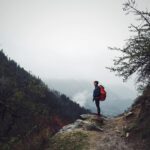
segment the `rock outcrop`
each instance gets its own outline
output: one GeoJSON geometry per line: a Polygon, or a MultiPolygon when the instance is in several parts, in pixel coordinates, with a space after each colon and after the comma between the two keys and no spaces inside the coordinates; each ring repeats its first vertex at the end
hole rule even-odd
{"type": "Polygon", "coordinates": [[[80,129],[90,131],[103,131],[103,129],[101,128],[104,122],[104,118],[99,117],[99,116],[88,114],[84,114],[80,116],[82,118],[77,120],[73,123],[65,126],[59,131],[59,133],[72,131],[76,129],[80,129]]]}

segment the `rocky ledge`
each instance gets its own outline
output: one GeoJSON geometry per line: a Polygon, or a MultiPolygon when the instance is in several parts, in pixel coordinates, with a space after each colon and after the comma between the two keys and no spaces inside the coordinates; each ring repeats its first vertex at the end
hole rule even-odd
{"type": "Polygon", "coordinates": [[[97,116],[98,115],[90,114],[84,114],[80,116],[80,119],[78,119],[73,123],[65,126],[57,133],[50,139],[49,145],[47,149],[45,150],[88,150],[90,145],[90,138],[88,138],[94,136],[91,134],[96,133],[103,133],[103,126],[105,123],[106,118],[97,116]]]}
{"type": "Polygon", "coordinates": [[[58,133],[66,132],[70,132],[76,129],[79,129],[93,131],[103,131],[102,126],[104,123],[105,118],[104,120],[104,118],[96,115],[90,114],[84,114],[80,116],[80,119],[77,119],[74,123],[64,126],[58,133]]]}

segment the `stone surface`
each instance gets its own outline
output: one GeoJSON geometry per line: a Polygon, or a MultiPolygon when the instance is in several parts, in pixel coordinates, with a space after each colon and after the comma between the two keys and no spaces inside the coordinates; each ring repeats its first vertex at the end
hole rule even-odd
{"type": "Polygon", "coordinates": [[[100,127],[103,125],[103,119],[100,117],[95,115],[89,114],[83,114],[82,116],[81,114],[81,119],[76,120],[74,123],[64,126],[59,132],[59,133],[66,132],[70,132],[76,129],[80,129],[92,131],[92,130],[95,131],[102,131],[104,130],[100,127]]]}

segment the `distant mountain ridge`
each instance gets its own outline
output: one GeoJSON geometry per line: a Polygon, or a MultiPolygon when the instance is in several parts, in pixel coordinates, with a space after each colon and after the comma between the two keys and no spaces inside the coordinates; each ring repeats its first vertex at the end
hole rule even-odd
{"type": "Polygon", "coordinates": [[[0,52],[0,149],[4,149],[6,148],[18,150],[22,149],[40,149],[46,142],[51,135],[59,130],[62,126],[71,122],[78,118],[81,114],[89,112],[89,111],[81,107],[76,103],[70,100],[69,97],[54,90],[50,90],[41,80],[42,79],[37,78],[26,71],[22,68],[14,61],[10,59],[6,56],[2,50],[0,52]]]}

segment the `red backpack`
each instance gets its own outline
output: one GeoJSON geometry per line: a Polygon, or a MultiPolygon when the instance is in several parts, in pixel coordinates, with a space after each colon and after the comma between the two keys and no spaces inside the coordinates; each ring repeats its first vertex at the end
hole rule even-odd
{"type": "Polygon", "coordinates": [[[99,86],[101,95],[100,95],[99,99],[100,101],[104,101],[106,98],[106,93],[105,88],[101,85],[99,86]]]}

